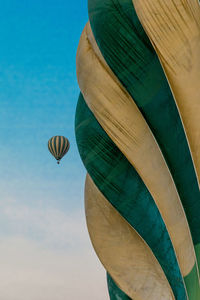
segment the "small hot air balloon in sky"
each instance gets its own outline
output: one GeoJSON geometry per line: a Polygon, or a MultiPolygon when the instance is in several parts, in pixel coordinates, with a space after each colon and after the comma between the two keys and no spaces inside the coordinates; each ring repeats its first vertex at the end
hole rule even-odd
{"type": "Polygon", "coordinates": [[[49,139],[48,144],[48,148],[50,152],[55,158],[56,159],[58,164],[64,155],[68,152],[70,144],[67,138],[63,136],[53,136],[53,137],[49,139]]]}

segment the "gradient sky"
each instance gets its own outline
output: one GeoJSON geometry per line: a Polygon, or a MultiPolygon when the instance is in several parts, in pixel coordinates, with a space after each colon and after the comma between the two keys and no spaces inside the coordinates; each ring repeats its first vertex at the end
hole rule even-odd
{"type": "Polygon", "coordinates": [[[76,68],[75,64],[76,52],[81,32],[88,19],[86,0],[71,1],[57,0],[1,0],[0,21],[0,141],[0,207],[0,294],[2,300],[95,300],[101,300],[108,299],[105,277],[105,272],[95,255],[90,243],[87,232],[84,213],[84,182],[86,173],[78,154],[74,132],[74,121],[75,111],[79,90],[76,78],[76,68]],[[68,137],[71,145],[70,150],[58,166],[54,158],[47,151],[47,140],[54,135],[63,135],[68,137]]]}

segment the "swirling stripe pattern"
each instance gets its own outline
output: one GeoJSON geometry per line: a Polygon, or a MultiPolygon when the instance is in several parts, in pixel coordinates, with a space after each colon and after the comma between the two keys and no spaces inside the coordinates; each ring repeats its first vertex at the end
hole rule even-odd
{"type": "Polygon", "coordinates": [[[200,248],[200,195],[198,183],[198,135],[200,131],[197,124],[198,104],[197,99],[200,94],[197,77],[199,71],[197,67],[199,60],[197,56],[199,41],[198,2],[169,0],[167,4],[157,0],[152,1],[128,0],[88,0],[90,22],[86,26],[81,37],[77,54],[77,78],[81,90],[76,113],[76,137],[80,155],[89,174],[87,178],[85,190],[86,216],[90,237],[97,254],[108,272],[108,286],[111,299],[158,299],[195,300],[200,299],[199,274],[200,248]],[[195,101],[189,106],[189,93],[195,101]],[[170,47],[175,42],[176,48],[172,51],[170,47]],[[191,84],[183,84],[187,77],[191,84]],[[196,106],[195,118],[191,121],[194,110],[196,106]]]}

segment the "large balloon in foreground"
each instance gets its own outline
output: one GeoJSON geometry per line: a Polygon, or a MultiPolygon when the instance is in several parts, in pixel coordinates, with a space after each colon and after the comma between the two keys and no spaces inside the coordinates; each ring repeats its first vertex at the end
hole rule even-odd
{"type": "Polygon", "coordinates": [[[85,205],[87,224],[92,243],[99,258],[108,273],[108,287],[111,300],[200,300],[199,272],[200,268],[200,128],[200,8],[198,0],[88,0],[89,22],[82,33],[77,54],[77,78],[81,90],[76,113],[76,139],[81,158],[88,172],[85,188],[85,205]]]}
{"type": "Polygon", "coordinates": [[[77,104],[75,132],[79,153],[88,173],[85,188],[85,205],[87,225],[93,246],[100,260],[108,273],[108,287],[111,300],[200,300],[199,272],[200,268],[200,129],[200,8],[198,0],[88,0],[89,20],[81,36],[77,54],[77,75],[81,93],[77,104]]]}
{"type": "Polygon", "coordinates": [[[50,152],[55,158],[56,159],[58,164],[64,155],[68,152],[70,144],[67,138],[63,136],[53,136],[53,137],[49,139],[48,144],[48,148],[50,152]]]}

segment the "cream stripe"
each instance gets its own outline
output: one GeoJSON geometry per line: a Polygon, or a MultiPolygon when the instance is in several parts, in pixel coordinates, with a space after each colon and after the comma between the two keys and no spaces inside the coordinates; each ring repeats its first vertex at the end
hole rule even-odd
{"type": "Polygon", "coordinates": [[[68,151],[69,147],[69,142],[70,141],[66,140],[66,143],[64,148],[63,151],[64,154],[68,151]]]}
{"type": "Polygon", "coordinates": [[[56,154],[58,157],[58,152],[59,142],[59,138],[60,137],[56,136],[56,154]]]}
{"type": "Polygon", "coordinates": [[[61,157],[61,155],[63,151],[62,152],[63,148],[64,139],[65,138],[61,137],[61,144],[60,148],[59,157],[61,157]]]}
{"type": "Polygon", "coordinates": [[[147,300],[151,299],[158,300],[170,300],[175,299],[172,291],[161,267],[148,246],[132,227],[121,216],[117,211],[105,198],[97,188],[89,176],[87,176],[85,188],[85,204],[87,224],[91,240],[98,256],[104,266],[121,289],[130,297],[135,300],[147,300]]]}
{"type": "Polygon", "coordinates": [[[56,155],[55,146],[54,148],[54,143],[55,137],[52,138],[52,143],[53,155],[56,155]]]}
{"type": "Polygon", "coordinates": [[[160,150],[149,128],[133,100],[117,80],[105,64],[105,62],[102,56],[97,57],[90,43],[95,47],[89,25],[88,24],[81,37],[77,55],[77,73],[79,85],[87,103],[101,125],[107,133],[136,169],[150,192],[156,203],[165,223],[173,244],[183,277],[189,274],[195,262],[195,257],[193,245],[187,221],[171,175],[164,160],[160,150]],[[87,37],[86,29],[89,32],[87,37]],[[89,35],[90,41],[88,40],[89,35]]]}
{"type": "Polygon", "coordinates": [[[132,0],[136,9],[139,18],[151,40],[160,59],[168,79],[178,106],[189,143],[196,170],[198,177],[200,183],[200,123],[199,119],[200,113],[200,6],[198,0],[187,0],[183,1],[179,0],[169,0],[165,1],[157,0],[132,0]]]}

